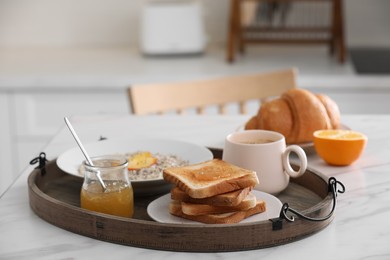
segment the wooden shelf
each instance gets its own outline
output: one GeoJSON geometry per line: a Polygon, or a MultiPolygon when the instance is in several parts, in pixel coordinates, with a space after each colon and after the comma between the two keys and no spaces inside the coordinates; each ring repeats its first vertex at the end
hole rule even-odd
{"type": "Polygon", "coordinates": [[[330,54],[336,54],[340,63],[344,63],[346,56],[344,37],[343,6],[342,0],[238,0],[231,0],[229,27],[226,56],[227,62],[234,62],[236,50],[243,53],[247,44],[324,44],[328,45],[330,54]]]}

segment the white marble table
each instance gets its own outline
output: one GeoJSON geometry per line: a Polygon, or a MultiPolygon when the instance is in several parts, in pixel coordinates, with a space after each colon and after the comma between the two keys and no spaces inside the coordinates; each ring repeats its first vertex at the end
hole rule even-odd
{"type": "MultiPolygon", "coordinates": [[[[230,253],[182,253],[152,250],[118,245],[89,238],[69,232],[48,223],[36,216],[29,207],[27,178],[33,167],[28,165],[17,180],[0,199],[0,259],[112,259],[167,259],[245,259],[390,259],[390,177],[390,115],[374,115],[370,116],[344,115],[342,119],[343,123],[353,129],[367,134],[369,141],[363,156],[350,167],[330,167],[314,154],[309,156],[309,166],[328,176],[334,176],[346,186],[347,192],[339,195],[335,218],[329,226],[317,234],[292,243],[272,248],[230,253]]],[[[135,117],[127,115],[115,115],[113,116],[82,116],[72,118],[73,125],[84,143],[95,141],[101,136],[109,138],[125,138],[131,136],[154,136],[180,139],[211,147],[223,147],[224,136],[235,130],[246,121],[247,116],[187,116],[135,117]]],[[[76,144],[64,125],[44,149],[50,160],[76,144]]]]}

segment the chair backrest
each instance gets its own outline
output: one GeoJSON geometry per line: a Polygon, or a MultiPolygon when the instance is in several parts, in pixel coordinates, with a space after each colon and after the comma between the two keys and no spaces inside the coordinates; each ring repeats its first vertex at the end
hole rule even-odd
{"type": "Polygon", "coordinates": [[[224,114],[228,103],[239,103],[239,113],[246,114],[246,105],[249,100],[263,100],[268,97],[278,96],[288,89],[296,87],[296,69],[290,69],[249,75],[231,76],[213,79],[185,82],[157,84],[138,85],[134,85],[128,88],[131,112],[138,115],[155,113],[162,114],[171,111],[175,111],[180,114],[187,109],[196,108],[197,114],[202,114],[207,106],[216,105],[220,114],[224,114]]]}

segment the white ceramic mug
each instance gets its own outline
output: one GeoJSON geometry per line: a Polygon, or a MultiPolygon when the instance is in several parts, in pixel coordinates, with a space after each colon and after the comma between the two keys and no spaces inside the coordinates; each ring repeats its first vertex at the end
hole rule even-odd
{"type": "Polygon", "coordinates": [[[305,153],[301,147],[294,145],[286,146],[285,137],[281,134],[273,131],[261,130],[245,130],[247,131],[236,132],[226,136],[223,154],[223,160],[240,167],[255,171],[259,179],[259,184],[254,188],[269,193],[276,194],[284,190],[288,185],[290,177],[299,177],[306,171],[307,165],[307,158],[305,153]],[[297,153],[299,160],[299,170],[295,171],[291,166],[289,156],[291,152],[297,153]]]}

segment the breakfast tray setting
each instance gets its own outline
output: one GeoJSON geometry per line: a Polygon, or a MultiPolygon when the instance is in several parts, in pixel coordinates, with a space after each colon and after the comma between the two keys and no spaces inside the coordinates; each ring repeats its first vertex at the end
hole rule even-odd
{"type": "MultiPolygon", "coordinates": [[[[39,164],[28,176],[28,183],[30,207],[39,217],[52,224],[66,230],[85,236],[104,241],[130,246],[161,250],[195,252],[222,252],[258,249],[285,244],[307,237],[318,232],[328,226],[334,218],[337,198],[337,193],[343,193],[345,189],[342,183],[333,178],[329,178],[311,169],[307,169],[305,174],[298,178],[291,179],[289,186],[277,196],[283,204],[279,217],[268,220],[234,224],[181,224],[159,223],[150,218],[147,212],[147,207],[149,203],[165,194],[158,194],[150,196],[136,196],[134,200],[134,215],[131,219],[93,212],[80,208],[80,192],[83,181],[82,179],[66,173],[58,167],[55,160],[47,161],[43,152],[40,156],[31,161],[31,164],[39,164]]],[[[220,151],[212,151],[215,157],[220,157],[220,151]]]]}

